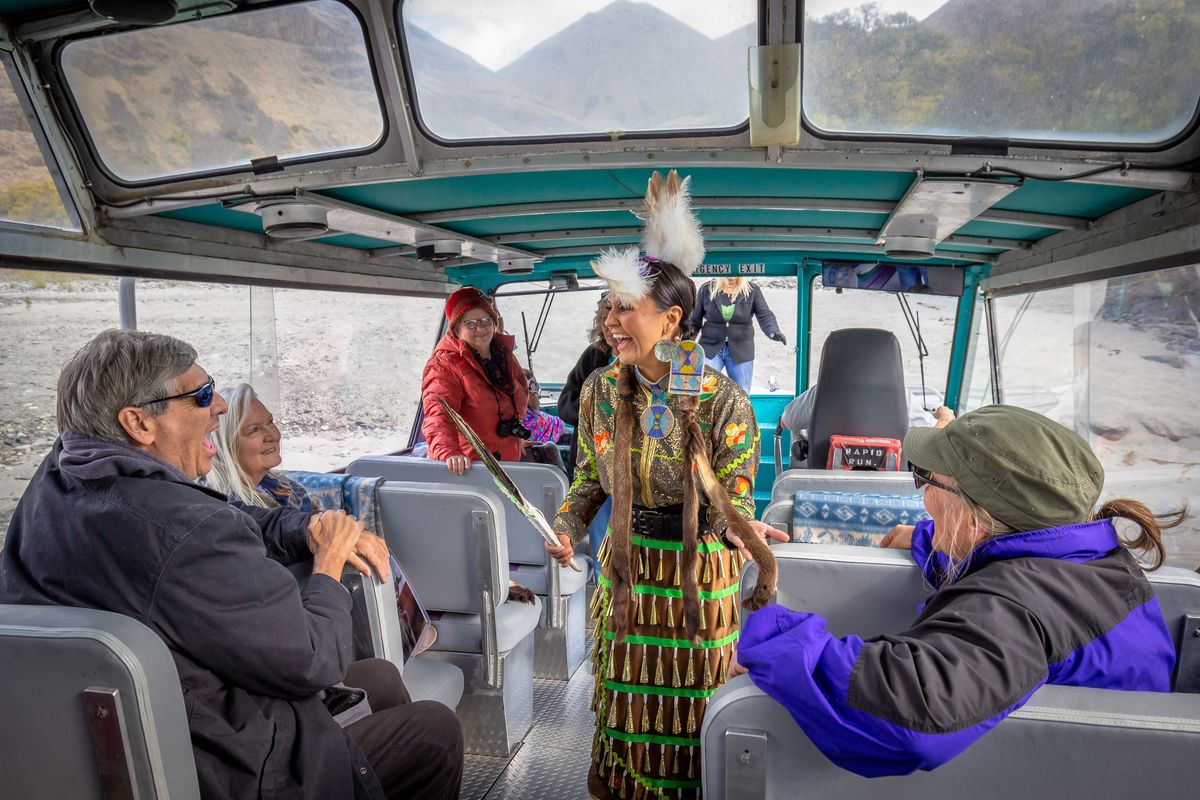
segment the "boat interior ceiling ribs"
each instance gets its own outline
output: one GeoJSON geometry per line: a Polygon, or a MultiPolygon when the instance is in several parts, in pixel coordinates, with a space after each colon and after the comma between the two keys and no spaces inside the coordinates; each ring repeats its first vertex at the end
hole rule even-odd
{"type": "Polygon", "coordinates": [[[0,117],[23,117],[45,161],[37,166],[59,215],[49,227],[0,211],[0,260],[4,266],[209,279],[384,293],[443,295],[459,282],[491,289],[506,280],[544,279],[564,270],[590,276],[588,263],[601,248],[638,242],[640,198],[652,170],[674,168],[691,175],[695,207],[704,225],[710,272],[776,265],[787,275],[804,262],[903,259],[929,266],[978,267],[985,290],[1002,292],[1195,262],[1197,246],[1197,71],[1178,63],[1153,33],[1124,30],[1121,43],[1108,42],[1104,18],[1081,32],[1073,3],[1038,18],[1046,37],[1065,24],[1077,31],[1069,58],[1056,50],[1052,71],[1034,62],[1002,65],[982,32],[1003,30],[1005,42],[1036,35],[1009,5],[949,1],[923,19],[860,8],[816,18],[797,0],[749,0],[697,6],[692,21],[667,13],[658,3],[618,0],[563,24],[554,34],[526,42],[500,3],[369,0],[165,0],[151,9],[166,22],[152,24],[120,3],[0,0],[0,117]],[[1165,64],[1182,77],[1153,81],[1164,97],[1145,102],[1148,72],[1165,64]],[[906,38],[908,58],[880,55],[883,35],[906,38]],[[1002,74],[1029,86],[999,88],[1002,74]],[[488,24],[512,37],[481,36],[488,24]]]}

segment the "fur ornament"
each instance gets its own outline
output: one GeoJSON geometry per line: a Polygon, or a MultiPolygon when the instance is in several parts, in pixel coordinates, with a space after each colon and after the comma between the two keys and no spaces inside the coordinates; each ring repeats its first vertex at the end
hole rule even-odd
{"type": "Polygon", "coordinates": [[[648,275],[647,262],[640,258],[637,248],[630,247],[624,249],[608,248],[590,263],[595,274],[607,282],[614,297],[625,306],[634,306],[651,291],[654,279],[648,275]]]}
{"type": "Polygon", "coordinates": [[[673,264],[689,277],[703,260],[705,252],[701,224],[691,209],[689,190],[690,176],[681,180],[676,170],[671,170],[665,179],[656,171],[650,177],[644,201],[644,210],[640,215],[646,223],[641,246],[647,256],[673,264]]]}

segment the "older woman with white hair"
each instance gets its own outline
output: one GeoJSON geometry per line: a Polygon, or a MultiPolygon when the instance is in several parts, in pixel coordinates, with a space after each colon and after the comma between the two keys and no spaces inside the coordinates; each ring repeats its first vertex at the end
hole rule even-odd
{"type": "Polygon", "coordinates": [[[282,463],[281,435],[272,415],[249,384],[241,383],[235,386],[223,388],[218,392],[229,407],[211,438],[216,451],[211,471],[205,479],[209,486],[245,504],[264,508],[283,507],[313,512],[314,506],[304,486],[274,469],[282,463]]]}

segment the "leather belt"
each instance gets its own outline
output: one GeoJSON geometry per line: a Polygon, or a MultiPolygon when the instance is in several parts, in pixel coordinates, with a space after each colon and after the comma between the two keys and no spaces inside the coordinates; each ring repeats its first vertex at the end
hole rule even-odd
{"type": "MultiPolygon", "coordinates": [[[[681,540],[683,532],[683,504],[652,508],[642,507],[634,504],[631,513],[631,528],[633,533],[651,538],[666,540],[681,540]]],[[[699,523],[698,534],[702,535],[710,530],[707,518],[707,505],[701,505],[699,509],[699,523]]]]}

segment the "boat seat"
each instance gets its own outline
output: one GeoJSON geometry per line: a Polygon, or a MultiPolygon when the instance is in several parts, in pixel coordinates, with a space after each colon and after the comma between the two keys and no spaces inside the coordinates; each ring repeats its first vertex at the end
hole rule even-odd
{"type": "Polygon", "coordinates": [[[438,702],[453,710],[457,708],[464,692],[464,678],[462,670],[455,666],[426,655],[419,655],[409,660],[403,667],[403,681],[413,701],[426,700],[438,702]]]}
{"type": "MultiPolygon", "coordinates": [[[[587,576],[558,565],[547,555],[542,537],[512,503],[505,500],[501,503],[507,540],[510,577],[542,597],[542,614],[535,637],[535,677],[566,680],[586,658],[586,596],[582,591],[587,576]]],[[[446,469],[444,462],[408,456],[368,456],[355,460],[346,470],[353,475],[398,481],[440,483],[473,487],[499,494],[494,482],[485,466],[476,462],[461,476],[455,476],[446,469]]],[[[528,501],[540,509],[551,523],[568,490],[565,473],[555,467],[539,463],[505,462],[503,466],[528,501]]]]}
{"type": "MultiPolygon", "coordinates": [[[[703,789],[706,800],[818,797],[924,800],[968,794],[980,800],[1018,796],[1047,797],[1191,796],[1200,782],[1200,763],[1193,757],[1200,745],[1200,694],[1179,692],[1182,680],[1194,681],[1200,676],[1181,665],[1173,693],[1131,692],[1049,685],[1038,688],[1026,705],[1001,722],[958,757],[932,771],[869,780],[835,766],[815,748],[783,707],[754,686],[746,675],[729,682],[710,701],[702,728],[703,789]]],[[[779,569],[777,603],[822,615],[835,635],[857,634],[865,638],[909,627],[928,591],[909,551],[832,545],[786,544],[773,547],[779,569]]],[[[1200,575],[1176,568],[1165,567],[1149,576],[1179,650],[1193,648],[1194,630],[1200,630],[1200,575]]],[[[743,592],[754,585],[758,568],[751,563],[742,577],[743,592]]]]}
{"type": "Polygon", "coordinates": [[[198,800],[200,795],[182,693],[173,658],[158,635],[132,618],[104,611],[56,606],[0,605],[0,675],[5,683],[0,695],[0,795],[25,800],[98,800],[103,797],[170,798],[174,800],[198,800]]]}
{"type": "Polygon", "coordinates": [[[923,517],[923,502],[915,489],[911,472],[885,472],[793,469],[782,473],[773,483],[770,501],[761,520],[791,534],[792,540],[832,544],[876,544],[893,524],[910,524],[923,517]],[[888,516],[896,517],[889,524],[888,516]]]}
{"type": "Polygon", "coordinates": [[[466,751],[477,755],[508,756],[516,748],[533,722],[533,642],[542,605],[539,598],[531,605],[508,600],[508,546],[502,502],[494,492],[462,484],[412,482],[388,480],[379,488],[379,517],[388,546],[400,562],[438,629],[437,643],[421,657],[439,660],[462,669],[464,677],[463,697],[456,710],[463,725],[466,751]]]}

